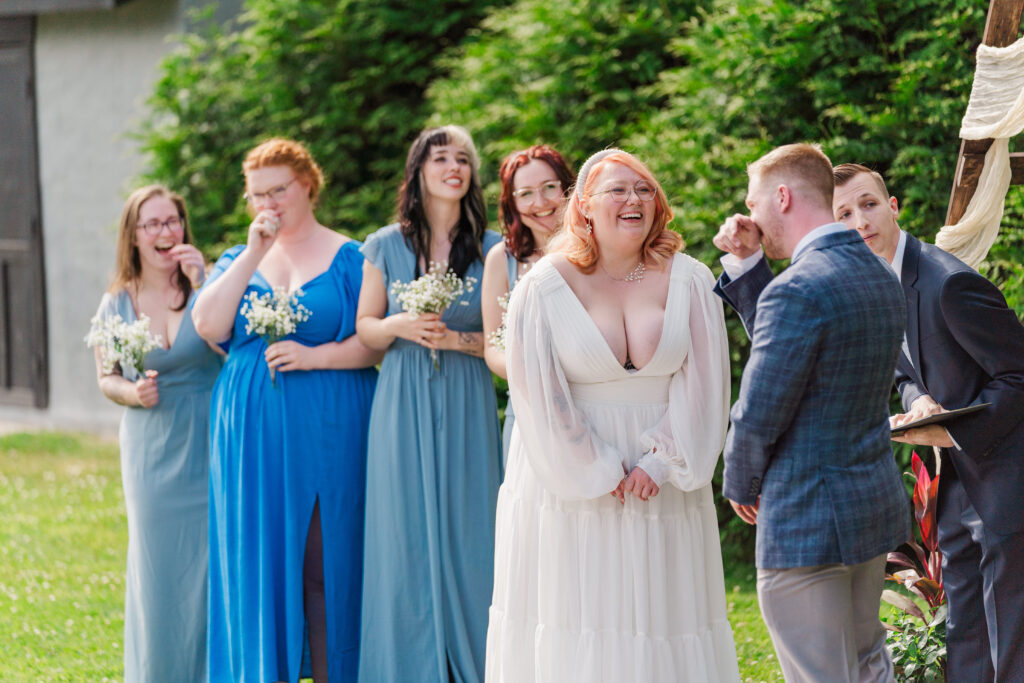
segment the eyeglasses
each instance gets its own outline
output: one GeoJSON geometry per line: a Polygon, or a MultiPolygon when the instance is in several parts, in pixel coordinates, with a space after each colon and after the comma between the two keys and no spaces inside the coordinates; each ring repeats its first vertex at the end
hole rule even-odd
{"type": "Polygon", "coordinates": [[[647,184],[642,182],[632,187],[626,186],[618,186],[592,193],[591,196],[602,194],[610,194],[613,200],[619,203],[625,203],[634,191],[641,202],[648,202],[653,200],[657,191],[647,184]]]}
{"type": "Polygon", "coordinates": [[[536,187],[525,187],[515,191],[512,195],[517,205],[526,206],[537,200],[538,195],[546,200],[553,200],[563,197],[562,186],[560,180],[553,180],[544,183],[536,187]]]}
{"type": "Polygon", "coordinates": [[[266,192],[251,193],[247,192],[243,196],[249,203],[256,204],[262,204],[268,200],[281,201],[289,186],[298,179],[294,177],[284,184],[271,189],[266,192]]]}
{"type": "Polygon", "coordinates": [[[168,228],[172,232],[178,232],[184,227],[184,220],[179,216],[175,216],[163,221],[156,219],[152,219],[144,223],[137,224],[137,227],[145,230],[148,235],[158,235],[164,228],[168,228]]]}

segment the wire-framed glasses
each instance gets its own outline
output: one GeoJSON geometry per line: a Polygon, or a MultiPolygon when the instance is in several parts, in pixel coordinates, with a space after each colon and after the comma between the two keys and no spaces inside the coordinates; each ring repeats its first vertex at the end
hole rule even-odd
{"type": "Polygon", "coordinates": [[[641,202],[649,202],[655,198],[656,190],[648,184],[644,182],[638,182],[634,186],[622,185],[612,187],[601,191],[593,192],[591,196],[595,196],[601,194],[609,194],[614,201],[620,203],[626,202],[634,191],[641,202]]]}
{"type": "Polygon", "coordinates": [[[297,177],[293,177],[291,180],[279,186],[272,188],[265,192],[246,192],[243,196],[248,202],[255,205],[264,203],[269,200],[280,201],[284,196],[289,186],[297,180],[297,177]]]}
{"type": "Polygon", "coordinates": [[[523,187],[513,192],[512,195],[517,205],[527,206],[535,201],[540,197],[546,200],[553,200],[563,197],[562,184],[558,179],[548,181],[538,186],[532,187],[523,187]]]}

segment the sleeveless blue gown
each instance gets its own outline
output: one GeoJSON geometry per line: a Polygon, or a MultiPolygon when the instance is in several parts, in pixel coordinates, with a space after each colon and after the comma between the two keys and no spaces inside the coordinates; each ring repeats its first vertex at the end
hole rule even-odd
{"type": "MultiPolygon", "coordinates": [[[[278,372],[272,387],[264,355],[267,346],[259,336],[245,333],[246,319],[238,312],[230,340],[224,345],[229,355],[214,390],[211,408],[209,671],[211,683],[295,681],[309,673],[307,628],[303,602],[303,558],[313,505],[319,499],[323,543],[329,677],[332,682],[354,681],[358,666],[362,570],[366,429],[376,376],[375,369],[278,372]]],[[[344,339],[354,334],[363,259],[357,242],[347,242],[339,249],[329,269],[303,285],[300,301],[312,314],[289,339],[311,346],[344,339]]],[[[209,277],[214,281],[245,248],[238,245],[224,252],[209,277]]],[[[257,270],[245,291],[262,295],[272,289],[257,270]]]]}
{"type": "MultiPolygon", "coordinates": [[[[124,680],[129,683],[148,681],[205,681],[208,548],[208,426],[210,395],[222,360],[196,333],[191,320],[192,295],[171,348],[157,348],[144,357],[144,369],[158,371],[159,402],[151,408],[125,407],[119,430],[121,469],[129,536],[127,558],[124,633],[124,680]]],[[[129,294],[123,290],[103,297],[97,314],[104,318],[118,315],[129,324],[137,320],[129,294]]],[[[122,368],[123,377],[133,382],[139,378],[133,368],[122,368]]]]}
{"type": "MultiPolygon", "coordinates": [[[[440,369],[435,369],[428,348],[397,338],[385,355],[371,415],[367,479],[366,537],[360,675],[362,683],[435,683],[483,681],[486,634],[493,579],[494,518],[499,477],[500,439],[495,392],[485,360],[455,351],[438,351],[440,369]]],[[[390,290],[394,282],[415,280],[415,256],[394,224],[371,234],[362,250],[367,259],[382,271],[389,294],[388,316],[402,311],[390,290]]],[[[477,260],[465,274],[478,279],[474,291],[449,308],[442,317],[451,331],[481,331],[480,291],[483,263],[477,260]]],[[[489,230],[482,241],[484,253],[501,238],[489,230]]]]}
{"type": "MultiPolygon", "coordinates": [[[[511,439],[512,430],[515,420],[512,403],[509,399],[506,404],[502,434],[502,470],[504,471],[507,462],[511,439]]],[[[513,254],[506,249],[505,255],[506,259],[506,270],[508,290],[510,295],[518,280],[518,261],[513,254]]]]}

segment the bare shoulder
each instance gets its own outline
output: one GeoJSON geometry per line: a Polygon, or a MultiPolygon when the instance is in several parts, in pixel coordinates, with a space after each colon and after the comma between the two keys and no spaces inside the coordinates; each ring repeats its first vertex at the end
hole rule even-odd
{"type": "Polygon", "coordinates": [[[562,277],[565,281],[571,284],[583,276],[579,268],[569,261],[564,254],[558,253],[553,253],[544,257],[551,265],[562,277]]]}
{"type": "Polygon", "coordinates": [[[502,241],[491,247],[485,257],[485,269],[489,269],[498,267],[499,263],[503,268],[504,264],[506,251],[504,242],[502,241]]]}
{"type": "Polygon", "coordinates": [[[506,268],[504,244],[500,243],[495,245],[490,249],[485,257],[482,286],[488,299],[493,298],[504,292],[508,292],[508,281],[506,268]]]}
{"type": "Polygon", "coordinates": [[[317,247],[326,249],[330,248],[332,252],[336,249],[353,240],[349,237],[339,232],[320,225],[320,229],[318,229],[316,239],[317,247]]]}

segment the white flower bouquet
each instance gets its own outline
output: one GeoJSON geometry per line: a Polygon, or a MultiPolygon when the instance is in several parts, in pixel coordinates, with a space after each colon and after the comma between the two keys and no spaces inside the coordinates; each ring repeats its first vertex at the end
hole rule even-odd
{"type": "Polygon", "coordinates": [[[144,375],[143,360],[146,354],[161,346],[162,341],[159,335],[154,336],[150,332],[150,318],[143,313],[134,323],[129,324],[118,315],[102,318],[98,316],[92,318],[90,331],[85,338],[86,346],[100,349],[104,373],[111,374],[116,366],[133,369],[140,377],[144,375]]]}
{"type": "MultiPolygon", "coordinates": [[[[428,273],[408,283],[396,281],[392,284],[390,290],[405,311],[415,318],[424,313],[442,313],[465,293],[471,293],[477,281],[474,277],[459,278],[448,266],[447,262],[431,262],[428,273]]],[[[431,356],[435,369],[440,368],[436,349],[431,349],[431,356]]],[[[460,305],[469,305],[464,300],[460,305]]]]}
{"type": "MultiPolygon", "coordinates": [[[[298,298],[305,294],[300,288],[290,295],[282,287],[275,287],[272,292],[259,295],[254,291],[245,296],[241,312],[246,319],[246,334],[257,333],[268,346],[295,332],[299,323],[309,319],[311,312],[305,307],[298,303],[298,298]]],[[[275,379],[276,371],[272,366],[269,371],[272,384],[276,387],[275,379]]]]}
{"type": "Polygon", "coordinates": [[[506,339],[508,308],[508,304],[511,292],[509,291],[497,298],[498,303],[502,311],[501,322],[500,326],[488,336],[488,341],[492,347],[502,352],[506,352],[506,339]]]}

